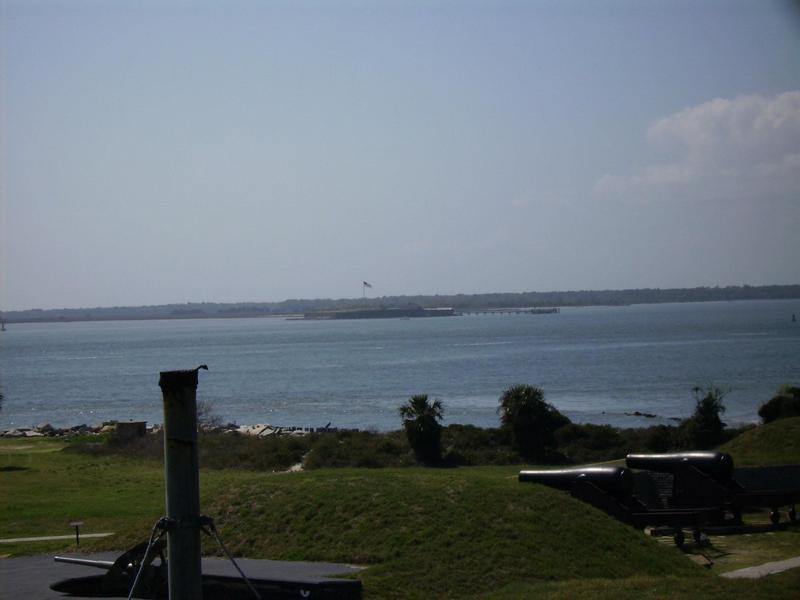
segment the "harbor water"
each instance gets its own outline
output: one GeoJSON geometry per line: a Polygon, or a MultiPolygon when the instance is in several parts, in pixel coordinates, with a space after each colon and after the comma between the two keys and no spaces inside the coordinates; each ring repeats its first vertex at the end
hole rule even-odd
{"type": "Polygon", "coordinates": [[[292,321],[276,318],[10,324],[0,335],[0,387],[5,399],[0,410],[0,429],[49,423],[58,427],[109,420],[162,421],[161,394],[157,384],[159,371],[209,365],[210,371],[201,373],[198,394],[226,422],[312,427],[331,426],[384,430],[399,428],[398,407],[412,394],[425,393],[444,402],[445,422],[497,426],[497,399],[508,386],[525,382],[543,387],[547,400],[575,421],[640,427],[688,416],[694,408],[692,387],[714,384],[727,391],[725,420],[730,423],[755,422],[759,405],[770,398],[782,383],[800,384],[800,323],[792,322],[792,314],[800,314],[800,300],[639,305],[622,307],[563,308],[559,314],[478,315],[411,319],[292,321]],[[636,411],[658,417],[634,416],[636,411]]]}

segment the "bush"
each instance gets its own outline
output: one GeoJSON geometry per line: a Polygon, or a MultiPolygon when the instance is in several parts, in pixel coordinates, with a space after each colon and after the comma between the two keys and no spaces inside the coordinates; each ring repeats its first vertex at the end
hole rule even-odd
{"type": "Polygon", "coordinates": [[[562,427],[555,432],[555,439],[559,452],[563,453],[570,461],[581,463],[610,460],[622,457],[628,452],[628,446],[626,440],[617,428],[607,425],[586,424],[582,425],[571,423],[562,427]]]}
{"type": "Polygon", "coordinates": [[[449,466],[497,465],[506,464],[516,464],[521,462],[521,457],[511,446],[510,436],[506,430],[498,428],[483,428],[472,425],[452,424],[442,429],[442,442],[444,449],[443,462],[449,466]]]}
{"type": "Polygon", "coordinates": [[[628,449],[630,452],[653,453],[666,453],[675,450],[678,443],[676,432],[676,427],[665,425],[657,425],[638,430],[633,430],[635,433],[640,434],[636,440],[635,445],[628,449]]]}
{"type": "Polygon", "coordinates": [[[440,423],[443,415],[443,408],[440,400],[428,401],[428,395],[413,395],[399,410],[403,425],[408,441],[418,460],[424,464],[438,464],[441,460],[441,431],[442,427],[440,423]]]}
{"type": "Polygon", "coordinates": [[[120,438],[111,432],[100,434],[93,434],[76,436],[70,439],[65,451],[98,456],[108,456],[123,455],[127,458],[133,459],[163,461],[164,457],[163,432],[149,433],[142,437],[120,438]]]}
{"type": "Polygon", "coordinates": [[[399,431],[384,433],[344,431],[335,433],[326,433],[313,436],[311,450],[304,459],[304,468],[309,469],[350,467],[366,467],[371,468],[409,466],[415,463],[412,454],[404,435],[399,431]]]}
{"type": "Polygon", "coordinates": [[[309,436],[302,437],[288,436],[277,436],[259,437],[244,435],[234,432],[209,432],[199,436],[198,451],[201,468],[224,469],[232,468],[265,471],[283,471],[301,462],[308,451],[310,444],[309,436]]]}
{"type": "Polygon", "coordinates": [[[210,401],[199,399],[196,404],[197,424],[199,431],[207,431],[223,426],[222,417],[216,411],[212,402],[210,401]]]}
{"type": "Polygon", "coordinates": [[[779,388],[777,393],[773,398],[761,405],[759,409],[758,414],[764,424],[780,419],[800,416],[800,388],[787,385],[784,385],[779,388]]]}
{"type": "Polygon", "coordinates": [[[681,422],[679,435],[682,444],[685,448],[702,450],[714,448],[725,441],[723,432],[725,425],[719,416],[726,410],[722,402],[726,392],[712,384],[704,388],[697,386],[693,389],[696,404],[694,413],[691,417],[681,422]]]}
{"type": "Polygon", "coordinates": [[[500,398],[498,410],[502,426],[509,432],[513,445],[525,459],[542,459],[555,448],[554,432],[559,428],[570,423],[569,419],[544,400],[544,393],[540,388],[529,385],[515,385],[505,391],[500,398]]]}

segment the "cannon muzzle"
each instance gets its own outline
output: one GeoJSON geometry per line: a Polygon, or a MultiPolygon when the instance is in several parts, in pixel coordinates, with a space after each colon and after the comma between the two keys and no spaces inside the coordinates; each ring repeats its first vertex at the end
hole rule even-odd
{"type": "Polygon", "coordinates": [[[114,561],[110,561],[94,560],[78,558],[55,556],[53,561],[58,562],[98,568],[108,570],[114,565],[114,561]]]}
{"type": "Polygon", "coordinates": [[[631,495],[633,488],[633,478],[631,473],[628,469],[621,467],[587,467],[583,468],[552,470],[521,471],[517,479],[521,482],[540,483],[560,490],[571,491],[576,484],[582,481],[592,484],[609,494],[621,498],[626,498],[631,495]]]}

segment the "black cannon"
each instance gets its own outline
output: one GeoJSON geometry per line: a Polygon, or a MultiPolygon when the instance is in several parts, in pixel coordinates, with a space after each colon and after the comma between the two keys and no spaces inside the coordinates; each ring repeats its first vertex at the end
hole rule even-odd
{"type": "Polygon", "coordinates": [[[114,561],[107,561],[55,556],[54,561],[97,568],[106,571],[102,575],[88,576],[63,580],[51,585],[52,590],[73,595],[85,595],[102,597],[127,596],[137,575],[141,571],[134,598],[168,598],[166,562],[164,555],[165,541],[159,539],[148,552],[149,542],[140,543],[122,554],[114,561]]]}
{"type": "Polygon", "coordinates": [[[519,482],[537,483],[568,492],[574,497],[595,507],[618,519],[639,529],[652,526],[663,526],[673,529],[676,544],[680,545],[684,543],[683,528],[691,528],[695,539],[698,543],[702,538],[701,530],[708,521],[708,511],[701,509],[690,510],[665,508],[647,503],[646,498],[637,496],[635,474],[627,468],[619,467],[585,467],[572,469],[554,470],[520,471],[518,478],[519,482]]]}
{"type": "Polygon", "coordinates": [[[607,493],[620,498],[626,498],[630,496],[633,486],[633,479],[629,470],[621,467],[587,467],[573,469],[520,471],[518,478],[519,482],[541,483],[548,486],[565,491],[571,491],[578,482],[588,482],[607,493]]]}
{"type": "Polygon", "coordinates": [[[626,464],[628,468],[670,473],[680,472],[690,466],[717,481],[726,482],[731,480],[734,470],[733,458],[729,454],[718,452],[689,452],[685,453],[659,454],[628,454],[626,458],[626,464]]]}
{"type": "Polygon", "coordinates": [[[714,510],[714,522],[719,525],[741,524],[742,509],[766,507],[771,510],[770,519],[774,525],[780,522],[779,507],[790,506],[788,514],[791,521],[796,521],[796,504],[800,499],[800,465],[735,469],[733,459],[729,454],[717,452],[692,452],[690,453],[642,455],[638,454],[627,455],[626,463],[629,468],[645,470],[658,489],[658,495],[665,506],[680,508],[705,508],[714,510]]]}

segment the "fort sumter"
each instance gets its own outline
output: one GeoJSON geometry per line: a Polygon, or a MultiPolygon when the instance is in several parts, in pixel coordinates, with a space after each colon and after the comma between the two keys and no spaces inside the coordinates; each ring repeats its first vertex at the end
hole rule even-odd
{"type": "Polygon", "coordinates": [[[301,319],[308,320],[325,320],[403,318],[438,317],[456,316],[460,313],[449,307],[433,308],[425,308],[418,306],[407,306],[403,307],[386,307],[306,312],[301,319]]]}

